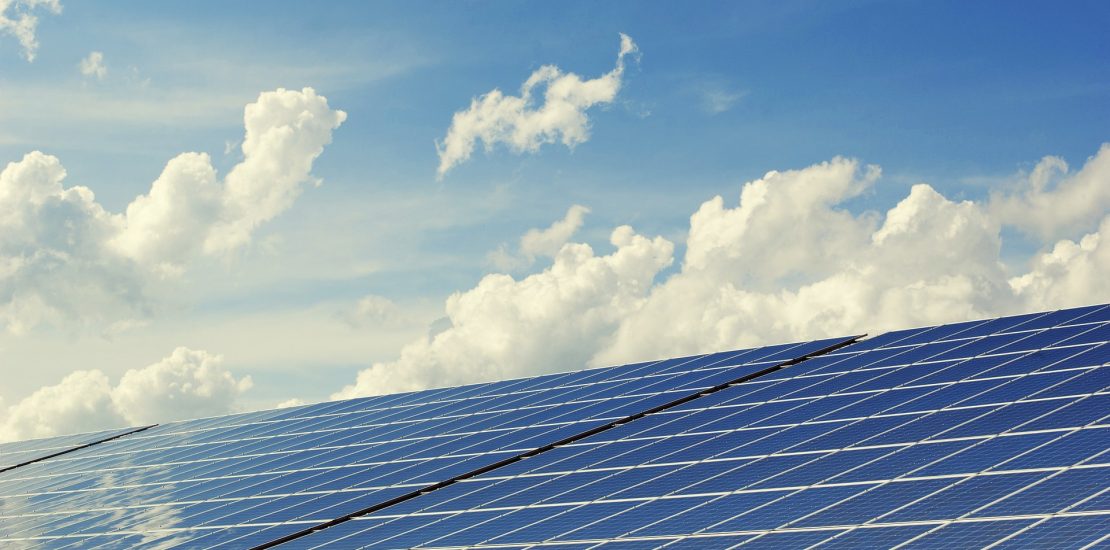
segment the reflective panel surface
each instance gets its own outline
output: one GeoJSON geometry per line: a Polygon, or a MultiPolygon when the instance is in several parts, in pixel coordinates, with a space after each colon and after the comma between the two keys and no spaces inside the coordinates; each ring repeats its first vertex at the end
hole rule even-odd
{"type": "Polygon", "coordinates": [[[0,544],[55,548],[212,547],[246,548],[431,487],[443,481],[573,437],[593,429],[846,341],[842,339],[783,345],[489,383],[327,403],[294,408],[171,423],[0,473],[0,544]]]}
{"type": "Polygon", "coordinates": [[[1094,307],[885,334],[724,389],[284,544],[279,548],[807,548],[928,548],[1011,547],[1082,548],[1110,538],[1110,366],[1110,309],[1094,307]]]}

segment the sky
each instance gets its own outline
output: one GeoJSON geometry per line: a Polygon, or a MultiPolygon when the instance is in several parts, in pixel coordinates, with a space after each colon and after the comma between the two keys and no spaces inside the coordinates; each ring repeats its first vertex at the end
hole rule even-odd
{"type": "Polygon", "coordinates": [[[1110,39],[1110,8],[1103,2],[848,2],[600,3],[352,2],[184,3],[0,0],[0,439],[18,439],[567,370],[755,345],[892,329],[1110,301],[1110,39]]]}

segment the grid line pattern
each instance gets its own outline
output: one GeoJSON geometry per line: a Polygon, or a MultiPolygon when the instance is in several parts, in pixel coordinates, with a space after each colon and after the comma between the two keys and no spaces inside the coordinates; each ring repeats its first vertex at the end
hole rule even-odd
{"type": "Polygon", "coordinates": [[[1024,546],[1034,540],[1049,541],[1053,547],[1081,547],[1102,540],[1110,531],[1110,430],[1110,352],[1107,308],[1101,306],[885,334],[800,363],[507,466],[281,546],[285,548],[631,548],[888,547],[911,548],[1024,546]]]}
{"type": "Polygon", "coordinates": [[[74,548],[500,548],[884,548],[1013,547],[1090,548],[1110,539],[1110,306],[1089,307],[884,333],[871,339],[843,338],[743,350],[167,424],[87,442],[62,439],[18,444],[35,460],[0,473],[0,544],[13,547],[74,548]]]}
{"type": "Polygon", "coordinates": [[[0,473],[48,459],[91,446],[148,429],[154,426],[141,426],[139,427],[110,430],[13,442],[0,443],[0,473]]]}
{"type": "Polygon", "coordinates": [[[303,529],[435,487],[462,474],[480,470],[665,404],[850,340],[843,338],[728,352],[459,387],[320,404],[297,408],[169,424],[0,475],[0,542],[64,548],[165,547],[245,547],[274,541],[303,529]]]}

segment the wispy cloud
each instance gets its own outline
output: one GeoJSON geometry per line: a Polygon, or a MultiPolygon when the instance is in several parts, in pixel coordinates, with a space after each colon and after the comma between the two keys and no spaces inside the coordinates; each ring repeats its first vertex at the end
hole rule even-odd
{"type": "Polygon", "coordinates": [[[731,90],[715,85],[704,87],[700,92],[701,96],[701,105],[703,110],[708,113],[714,115],[726,112],[730,110],[746,95],[746,91],[731,90]]]}
{"type": "Polygon", "coordinates": [[[33,62],[39,45],[36,35],[38,20],[36,13],[59,14],[63,11],[59,0],[0,0],[0,35],[8,35],[17,39],[22,49],[24,58],[29,62],[33,62]]]}
{"type": "Polygon", "coordinates": [[[104,56],[102,52],[96,51],[92,51],[86,57],[82,59],[78,65],[79,70],[82,75],[86,77],[94,77],[98,80],[103,80],[107,74],[108,70],[104,60],[104,56]]]}
{"type": "Polygon", "coordinates": [[[590,212],[590,208],[580,205],[571,205],[564,218],[556,221],[544,229],[533,228],[521,236],[518,247],[515,253],[507,244],[503,244],[495,251],[488,255],[489,261],[499,269],[510,272],[531,266],[538,257],[554,257],[562,247],[581,228],[586,214],[590,212]]]}
{"type": "Polygon", "coordinates": [[[535,152],[544,144],[560,142],[571,148],[589,139],[589,121],[585,111],[596,105],[612,103],[621,88],[626,56],[637,54],[638,48],[629,36],[621,34],[617,61],[613,70],[595,79],[585,80],[573,73],[564,73],[555,65],[546,65],[532,73],[522,86],[520,96],[509,96],[496,89],[472,100],[469,108],[455,113],[445,138],[436,144],[439,160],[437,175],[442,177],[455,166],[469,159],[478,140],[489,150],[499,143],[507,145],[514,152],[535,152]],[[535,92],[543,88],[543,101],[538,105],[535,92]]]}
{"type": "MultiPolygon", "coordinates": [[[[128,59],[121,55],[105,56],[99,61],[108,71],[98,86],[81,85],[70,80],[52,80],[46,77],[31,81],[12,82],[0,75],[4,93],[0,94],[0,126],[10,132],[17,132],[23,143],[43,146],[111,149],[115,142],[83,140],[77,143],[72,136],[92,133],[104,138],[103,125],[109,124],[116,128],[161,128],[167,125],[190,129],[223,127],[241,115],[243,105],[256,96],[259,90],[270,89],[289,83],[312,83],[316,89],[342,90],[365,85],[402,74],[428,61],[414,54],[395,60],[326,63],[252,58],[237,52],[192,51],[182,52],[171,49],[158,54],[165,57],[128,59]]],[[[93,71],[85,78],[98,78],[93,71]]]]}

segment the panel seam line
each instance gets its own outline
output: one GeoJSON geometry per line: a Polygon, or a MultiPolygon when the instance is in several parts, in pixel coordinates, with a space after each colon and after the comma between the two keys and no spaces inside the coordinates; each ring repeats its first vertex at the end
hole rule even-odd
{"type": "Polygon", "coordinates": [[[99,439],[80,445],[49,454],[12,465],[0,468],[0,473],[8,472],[17,468],[44,461],[90,447],[126,436],[147,430],[159,424],[152,424],[150,425],[142,426],[108,437],[99,439]]]}
{"type": "Polygon", "coordinates": [[[617,427],[637,419],[672,408],[731,387],[800,363],[808,359],[830,353],[857,342],[867,334],[861,334],[845,338],[826,347],[770,366],[756,372],[747,374],[709,388],[700,390],[661,405],[624,417],[545,445],[526,451],[505,459],[427,486],[339,517],[252,547],[250,550],[265,550],[340,524],[358,517],[366,515],[488,472],[617,427]]]}

